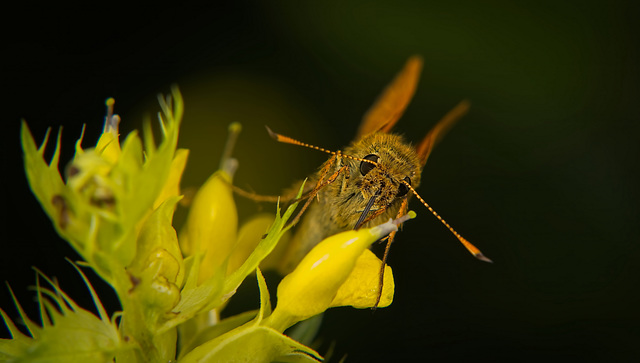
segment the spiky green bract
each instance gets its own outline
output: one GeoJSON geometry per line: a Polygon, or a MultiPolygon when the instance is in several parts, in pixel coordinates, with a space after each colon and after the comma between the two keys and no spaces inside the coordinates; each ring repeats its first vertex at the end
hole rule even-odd
{"type": "Polygon", "coordinates": [[[36,288],[37,298],[40,308],[40,318],[42,325],[36,323],[28,317],[10,289],[13,299],[21,320],[26,326],[29,336],[21,333],[4,311],[0,309],[0,313],[11,334],[12,339],[0,339],[0,361],[31,362],[112,362],[117,351],[127,349],[126,345],[120,340],[116,323],[108,318],[106,312],[93,288],[86,277],[78,267],[74,266],[82,277],[90,292],[98,312],[98,316],[80,307],[55,283],[38,271],[36,288]],[[40,276],[46,280],[52,288],[47,288],[40,286],[39,281],[40,276]]]}

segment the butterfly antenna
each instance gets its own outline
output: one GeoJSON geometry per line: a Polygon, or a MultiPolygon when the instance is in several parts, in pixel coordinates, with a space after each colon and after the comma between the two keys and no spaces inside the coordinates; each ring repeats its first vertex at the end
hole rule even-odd
{"type": "Polygon", "coordinates": [[[401,181],[420,201],[438,220],[444,224],[446,228],[450,230],[454,235],[464,246],[473,256],[482,261],[492,263],[493,261],[488,258],[476,247],[468,241],[457,232],[431,207],[426,202],[415,190],[410,184],[404,181],[401,181]]]}
{"type": "Polygon", "coordinates": [[[269,134],[272,138],[278,142],[290,144],[304,147],[320,151],[328,154],[335,155],[358,161],[365,162],[378,166],[379,165],[377,162],[365,159],[343,154],[340,150],[336,151],[332,151],[327,149],[310,144],[299,141],[290,137],[279,134],[274,132],[267,126],[265,126],[269,134]]]}

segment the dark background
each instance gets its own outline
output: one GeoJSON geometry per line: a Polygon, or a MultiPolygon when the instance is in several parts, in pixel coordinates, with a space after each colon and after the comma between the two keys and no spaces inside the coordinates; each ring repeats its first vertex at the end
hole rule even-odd
{"type": "MultiPolygon", "coordinates": [[[[518,361],[537,360],[626,361],[640,358],[638,183],[639,92],[637,14],[630,1],[557,2],[453,1],[445,5],[418,1],[365,1],[298,4],[297,0],[271,3],[245,0],[229,5],[157,5],[144,10],[106,6],[92,11],[75,7],[8,9],[3,27],[2,108],[3,207],[0,279],[9,282],[22,304],[33,312],[34,266],[59,279],[63,287],[86,308],[91,308],[88,292],[64,257],[79,258],[58,236],[27,186],[19,143],[19,120],[24,117],[39,141],[48,126],[64,125],[62,161],[70,160],[82,123],[88,124],[84,146],[95,144],[103,123],[105,98],[116,97],[116,111],[123,117],[122,134],[139,127],[142,119],[158,111],[154,96],[176,82],[182,89],[187,107],[179,145],[192,150],[183,185],[198,186],[217,167],[228,122],[240,121],[244,129],[234,155],[241,161],[235,184],[271,195],[314,171],[327,156],[271,141],[264,130],[265,123],[280,133],[331,149],[343,148],[352,138],[362,115],[410,54],[422,54],[426,64],[416,96],[395,130],[417,143],[440,117],[464,97],[472,101],[472,110],[432,153],[418,191],[447,221],[496,262],[492,265],[475,261],[440,223],[415,201],[412,207],[419,215],[398,236],[389,261],[395,272],[396,292],[394,304],[373,314],[369,310],[335,309],[327,313],[321,334],[325,346],[335,341],[334,361],[348,353],[348,361],[386,361],[409,357],[429,361],[518,361]]],[[[239,200],[241,217],[274,207],[239,200]]],[[[93,278],[112,312],[118,305],[109,288],[93,278]]],[[[0,306],[16,318],[8,292],[2,288],[0,306]]]]}

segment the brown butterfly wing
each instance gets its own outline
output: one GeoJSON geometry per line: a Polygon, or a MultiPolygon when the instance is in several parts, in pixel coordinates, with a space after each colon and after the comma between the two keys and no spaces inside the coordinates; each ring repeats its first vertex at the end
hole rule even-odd
{"type": "Polygon", "coordinates": [[[417,147],[416,149],[422,165],[424,166],[433,148],[442,138],[451,127],[463,116],[467,113],[470,106],[470,104],[467,100],[463,100],[444,116],[431,130],[417,147]]]}
{"type": "Polygon", "coordinates": [[[356,141],[373,132],[388,132],[395,124],[404,112],[415,92],[422,68],[422,58],[418,56],[412,56],[406,63],[404,67],[382,93],[374,104],[367,112],[364,116],[356,136],[356,141]]]}

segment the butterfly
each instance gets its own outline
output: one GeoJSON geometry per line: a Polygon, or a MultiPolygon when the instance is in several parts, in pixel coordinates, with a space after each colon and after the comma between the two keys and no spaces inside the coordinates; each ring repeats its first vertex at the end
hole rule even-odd
{"type": "MultiPolygon", "coordinates": [[[[333,151],[301,142],[297,140],[274,132],[267,128],[269,133],[276,141],[315,149],[332,155],[315,174],[309,177],[303,198],[306,202],[291,223],[295,224],[300,220],[285,257],[285,271],[292,270],[307,252],[323,239],[338,232],[372,226],[400,217],[408,212],[409,199],[414,196],[459,240],[470,253],[480,260],[492,263],[482,252],[453,229],[416,191],[421,181],[422,171],[434,147],[457,120],[467,113],[470,105],[468,101],[462,101],[443,117],[415,147],[400,135],[390,132],[405,111],[416,90],[423,64],[421,57],[415,56],[409,58],[403,68],[381,94],[375,103],[364,115],[353,142],[342,151],[333,151]]],[[[386,239],[386,246],[382,262],[379,280],[381,293],[385,264],[396,233],[392,232],[386,239]]]]}

